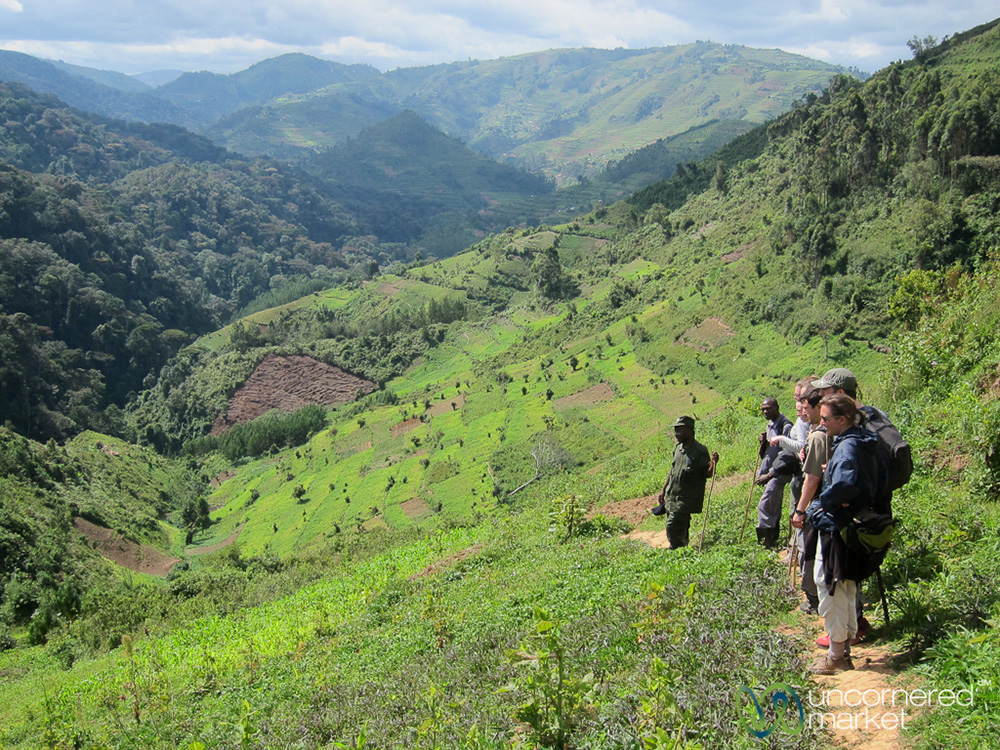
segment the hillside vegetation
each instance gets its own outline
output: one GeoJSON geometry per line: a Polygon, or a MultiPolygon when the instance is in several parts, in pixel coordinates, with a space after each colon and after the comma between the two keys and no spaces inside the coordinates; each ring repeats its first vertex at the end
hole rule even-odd
{"type": "Polygon", "coordinates": [[[264,60],[237,74],[186,73],[154,89],[127,76],[44,61],[17,53],[0,51],[0,80],[24,84],[43,94],[53,94],[80,110],[129,121],[164,122],[202,131],[216,142],[239,153],[308,162],[315,155],[408,110],[481,154],[541,173],[564,185],[581,176],[593,177],[608,163],[652,143],[716,121],[759,123],[781,114],[808,92],[818,93],[834,74],[852,71],[785,52],[699,42],[693,44],[638,50],[560,49],[492,60],[460,62],[380,73],[366,65],[344,65],[295,53],[264,60]]]}
{"type": "Polygon", "coordinates": [[[554,178],[560,184],[596,174],[607,163],[666,136],[672,136],[713,120],[759,123],[781,114],[807,93],[818,93],[833,75],[847,70],[783,52],[701,42],[693,44],[642,50],[553,50],[499,59],[393,70],[374,80],[367,78],[272,101],[255,112],[240,112],[209,127],[205,132],[231,149],[247,153],[267,153],[285,158],[307,158],[311,150],[328,148],[403,109],[413,110],[429,123],[492,158],[502,159],[554,178]]]}
{"type": "MultiPolygon", "coordinates": [[[[934,704],[909,723],[903,738],[918,748],[989,748],[1000,716],[1000,495],[1000,319],[997,161],[1000,157],[1000,24],[990,24],[926,49],[863,83],[844,77],[782,117],[624,201],[555,225],[506,230],[444,260],[400,262],[390,273],[324,290],[256,312],[183,348],[130,403],[123,417],[133,443],[87,434],[64,449],[3,433],[6,465],[27,467],[0,480],[29,512],[5,509],[5,554],[0,742],[10,747],[180,747],[759,748],[737,703],[740,686],[792,685],[801,695],[818,686],[804,672],[816,623],[788,625],[797,601],[785,568],[743,532],[763,396],[775,396],[789,413],[792,382],[839,364],[858,373],[865,401],[886,409],[915,449],[917,474],[893,499],[901,528],[883,568],[891,622],[870,608],[877,638],[899,655],[900,685],[975,690],[971,706],[934,704]],[[280,419],[246,428],[274,443],[259,450],[215,452],[203,436],[257,364],[271,354],[311,356],[379,384],[377,391],[329,412],[286,448],[280,419]],[[669,425],[683,412],[698,418],[698,439],[723,454],[708,511],[693,522],[694,548],[663,552],[622,534],[663,529],[652,517],[628,524],[613,514],[620,500],[651,504],[670,466],[669,425]],[[164,580],[149,580],[75,552],[69,525],[78,508],[129,538],[169,549],[185,559],[164,580]],[[158,520],[136,524],[99,501],[121,476],[156,478],[202,492],[144,501],[158,520]],[[27,540],[50,526],[42,557],[27,540]]],[[[775,731],[765,742],[775,748],[828,748],[830,735],[808,722],[800,733],[775,731]]]]}

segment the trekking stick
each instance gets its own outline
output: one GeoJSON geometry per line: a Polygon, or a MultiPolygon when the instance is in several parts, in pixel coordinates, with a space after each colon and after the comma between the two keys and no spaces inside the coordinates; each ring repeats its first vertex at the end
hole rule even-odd
{"type": "Polygon", "coordinates": [[[875,572],[880,593],[885,623],[888,627],[889,624],[889,612],[887,604],[887,600],[880,567],[877,567],[875,572]]]}
{"type": "Polygon", "coordinates": [[[703,529],[698,544],[698,551],[701,551],[707,528],[708,515],[710,507],[710,503],[716,475],[716,472],[713,472],[712,480],[710,486],[708,497],[706,501],[703,523],[703,529]]]}
{"type": "Polygon", "coordinates": [[[754,482],[756,478],[761,459],[759,452],[756,460],[750,482],[750,488],[743,525],[740,533],[739,542],[742,543],[744,533],[750,510],[750,505],[752,500],[754,488],[754,482]]]}
{"type": "Polygon", "coordinates": [[[798,535],[796,534],[796,530],[793,526],[791,537],[791,549],[789,555],[789,566],[792,574],[793,590],[797,584],[797,570],[798,566],[797,562],[798,552],[798,535]]]}

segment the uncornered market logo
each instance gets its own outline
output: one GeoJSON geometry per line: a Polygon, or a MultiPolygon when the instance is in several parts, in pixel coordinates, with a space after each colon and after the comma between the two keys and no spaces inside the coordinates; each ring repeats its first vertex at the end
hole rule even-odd
{"type": "Polygon", "coordinates": [[[798,735],[805,728],[851,730],[905,729],[909,709],[933,706],[973,706],[975,701],[974,686],[963,689],[916,688],[912,689],[893,688],[860,690],[855,688],[824,690],[817,695],[812,690],[806,696],[809,707],[821,711],[812,711],[807,718],[802,700],[793,688],[779,681],[764,688],[761,696],[766,699],[769,695],[772,710],[766,711],[752,688],[741,686],[733,695],[740,725],[747,728],[753,736],[762,739],[777,731],[798,735]]]}
{"type": "Polygon", "coordinates": [[[775,719],[773,723],[768,723],[766,715],[754,691],[746,686],[741,686],[734,696],[740,724],[745,727],[756,737],[761,739],[765,738],[778,729],[791,734],[801,733],[805,725],[805,714],[802,702],[794,689],[785,683],[778,682],[770,685],[764,689],[763,696],[771,695],[770,702],[775,710],[775,719]],[[752,705],[744,702],[744,696],[749,696],[752,705]],[[795,718],[789,722],[789,713],[795,718]]]}

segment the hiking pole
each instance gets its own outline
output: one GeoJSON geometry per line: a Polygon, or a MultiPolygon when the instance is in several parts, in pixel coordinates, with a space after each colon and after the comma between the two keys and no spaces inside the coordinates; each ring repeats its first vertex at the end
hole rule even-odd
{"type": "Polygon", "coordinates": [[[875,572],[881,598],[885,623],[887,627],[889,624],[889,613],[886,595],[880,567],[877,567],[875,572]]]}
{"type": "Polygon", "coordinates": [[[798,556],[798,536],[797,531],[793,526],[791,537],[791,547],[789,555],[789,566],[791,571],[793,587],[793,591],[797,585],[797,572],[798,564],[797,560],[798,556]]]}
{"type": "Polygon", "coordinates": [[[756,478],[761,459],[759,452],[756,460],[750,482],[750,488],[743,525],[740,533],[739,542],[742,543],[742,541],[746,525],[749,515],[754,488],[754,482],[756,478]]]}
{"type": "Polygon", "coordinates": [[[706,501],[703,523],[703,529],[698,544],[698,551],[701,551],[707,528],[707,524],[708,516],[712,494],[714,487],[715,478],[717,472],[713,471],[712,479],[709,490],[708,497],[706,501]]]}

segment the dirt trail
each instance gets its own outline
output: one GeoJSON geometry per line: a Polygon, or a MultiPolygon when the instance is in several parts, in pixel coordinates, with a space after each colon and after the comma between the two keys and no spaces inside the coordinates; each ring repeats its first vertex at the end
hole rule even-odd
{"type": "MultiPolygon", "coordinates": [[[[870,635],[850,648],[855,669],[828,676],[817,675],[806,706],[807,714],[814,715],[813,721],[830,729],[836,746],[853,750],[902,750],[907,746],[900,735],[900,728],[913,719],[918,709],[905,704],[905,694],[901,692],[903,688],[898,679],[900,672],[893,665],[893,661],[899,654],[879,644],[876,636],[870,635]]],[[[803,638],[807,646],[803,656],[808,666],[826,653],[826,648],[817,645],[815,639],[824,634],[822,618],[797,611],[797,625],[787,634],[803,638]]],[[[867,616],[874,618],[879,602],[871,602],[867,608],[867,616]]]]}
{"type": "Polygon", "coordinates": [[[236,542],[245,526],[245,522],[240,524],[234,532],[230,536],[223,540],[214,544],[202,547],[192,546],[187,547],[186,554],[190,556],[198,556],[212,553],[229,546],[236,542]]]}
{"type": "MultiPolygon", "coordinates": [[[[912,706],[905,706],[901,693],[894,699],[893,690],[902,691],[898,678],[900,672],[891,665],[897,654],[881,645],[869,635],[868,639],[852,647],[852,659],[855,669],[830,676],[816,676],[808,696],[801,696],[806,713],[815,726],[824,726],[830,729],[834,747],[856,750],[904,750],[907,746],[898,730],[914,718],[916,711],[912,706]]],[[[807,666],[825,653],[825,649],[816,645],[815,639],[823,633],[821,617],[796,611],[796,625],[778,628],[785,635],[802,640],[807,646],[802,656],[807,666]]],[[[654,495],[607,504],[594,511],[604,515],[618,517],[636,525],[649,517],[649,510],[657,502],[654,495]]],[[[658,548],[669,548],[664,530],[653,531],[632,530],[624,537],[642,541],[658,548]]],[[[691,538],[695,545],[702,528],[692,519],[691,538]]]]}

